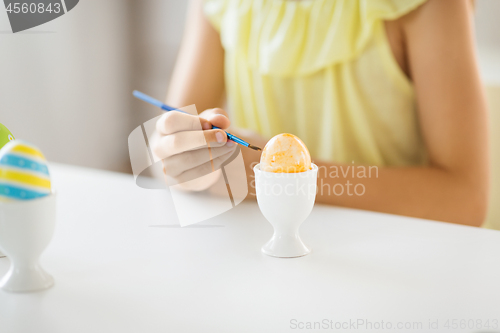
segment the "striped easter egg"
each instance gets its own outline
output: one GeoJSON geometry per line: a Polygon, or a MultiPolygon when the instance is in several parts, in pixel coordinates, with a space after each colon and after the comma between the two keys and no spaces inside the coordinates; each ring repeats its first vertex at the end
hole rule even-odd
{"type": "Polygon", "coordinates": [[[49,172],[46,159],[38,148],[26,142],[19,140],[15,140],[6,144],[0,151],[0,201],[21,200],[30,200],[40,198],[51,194],[51,184],[49,172]]]}

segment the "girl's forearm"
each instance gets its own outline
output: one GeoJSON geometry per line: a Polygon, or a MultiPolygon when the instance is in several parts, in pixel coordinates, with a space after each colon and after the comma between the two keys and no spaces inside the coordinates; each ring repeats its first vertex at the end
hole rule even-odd
{"type": "Polygon", "coordinates": [[[348,207],[442,221],[475,226],[480,226],[485,218],[487,203],[487,189],[481,188],[482,181],[471,179],[470,175],[462,175],[433,167],[372,167],[349,165],[338,165],[326,163],[318,163],[319,170],[317,202],[348,207]]]}

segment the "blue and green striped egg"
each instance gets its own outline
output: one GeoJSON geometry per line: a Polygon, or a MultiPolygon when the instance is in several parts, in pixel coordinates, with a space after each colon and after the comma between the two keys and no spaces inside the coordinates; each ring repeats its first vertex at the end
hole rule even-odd
{"type": "Polygon", "coordinates": [[[14,140],[8,142],[0,151],[0,201],[31,200],[41,198],[51,194],[51,182],[46,159],[39,149],[31,144],[20,140],[14,140]]]}

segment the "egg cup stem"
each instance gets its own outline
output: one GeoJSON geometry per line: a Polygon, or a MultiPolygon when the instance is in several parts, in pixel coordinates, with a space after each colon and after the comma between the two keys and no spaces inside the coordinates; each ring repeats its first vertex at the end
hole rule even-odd
{"type": "Polygon", "coordinates": [[[272,237],[261,249],[263,253],[270,256],[279,257],[298,257],[306,255],[310,253],[310,249],[306,247],[306,246],[301,239],[298,230],[299,226],[296,227],[295,230],[282,230],[287,228],[286,223],[285,225],[275,226],[274,229],[274,233],[272,237]]]}

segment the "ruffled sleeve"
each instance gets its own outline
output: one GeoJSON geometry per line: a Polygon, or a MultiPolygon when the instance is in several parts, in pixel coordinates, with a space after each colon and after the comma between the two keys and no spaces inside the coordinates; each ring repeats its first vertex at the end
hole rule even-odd
{"type": "Polygon", "coordinates": [[[216,29],[220,31],[222,44],[227,52],[235,52],[240,56],[245,58],[248,65],[264,75],[290,76],[311,74],[325,67],[351,60],[361,53],[374,32],[375,25],[382,20],[392,20],[407,14],[427,0],[304,0],[300,1],[280,0],[205,0],[204,11],[216,29]]]}
{"type": "Polygon", "coordinates": [[[220,31],[220,27],[227,3],[227,1],[217,0],[205,0],[204,2],[203,9],[204,13],[216,30],[220,31]]]}

